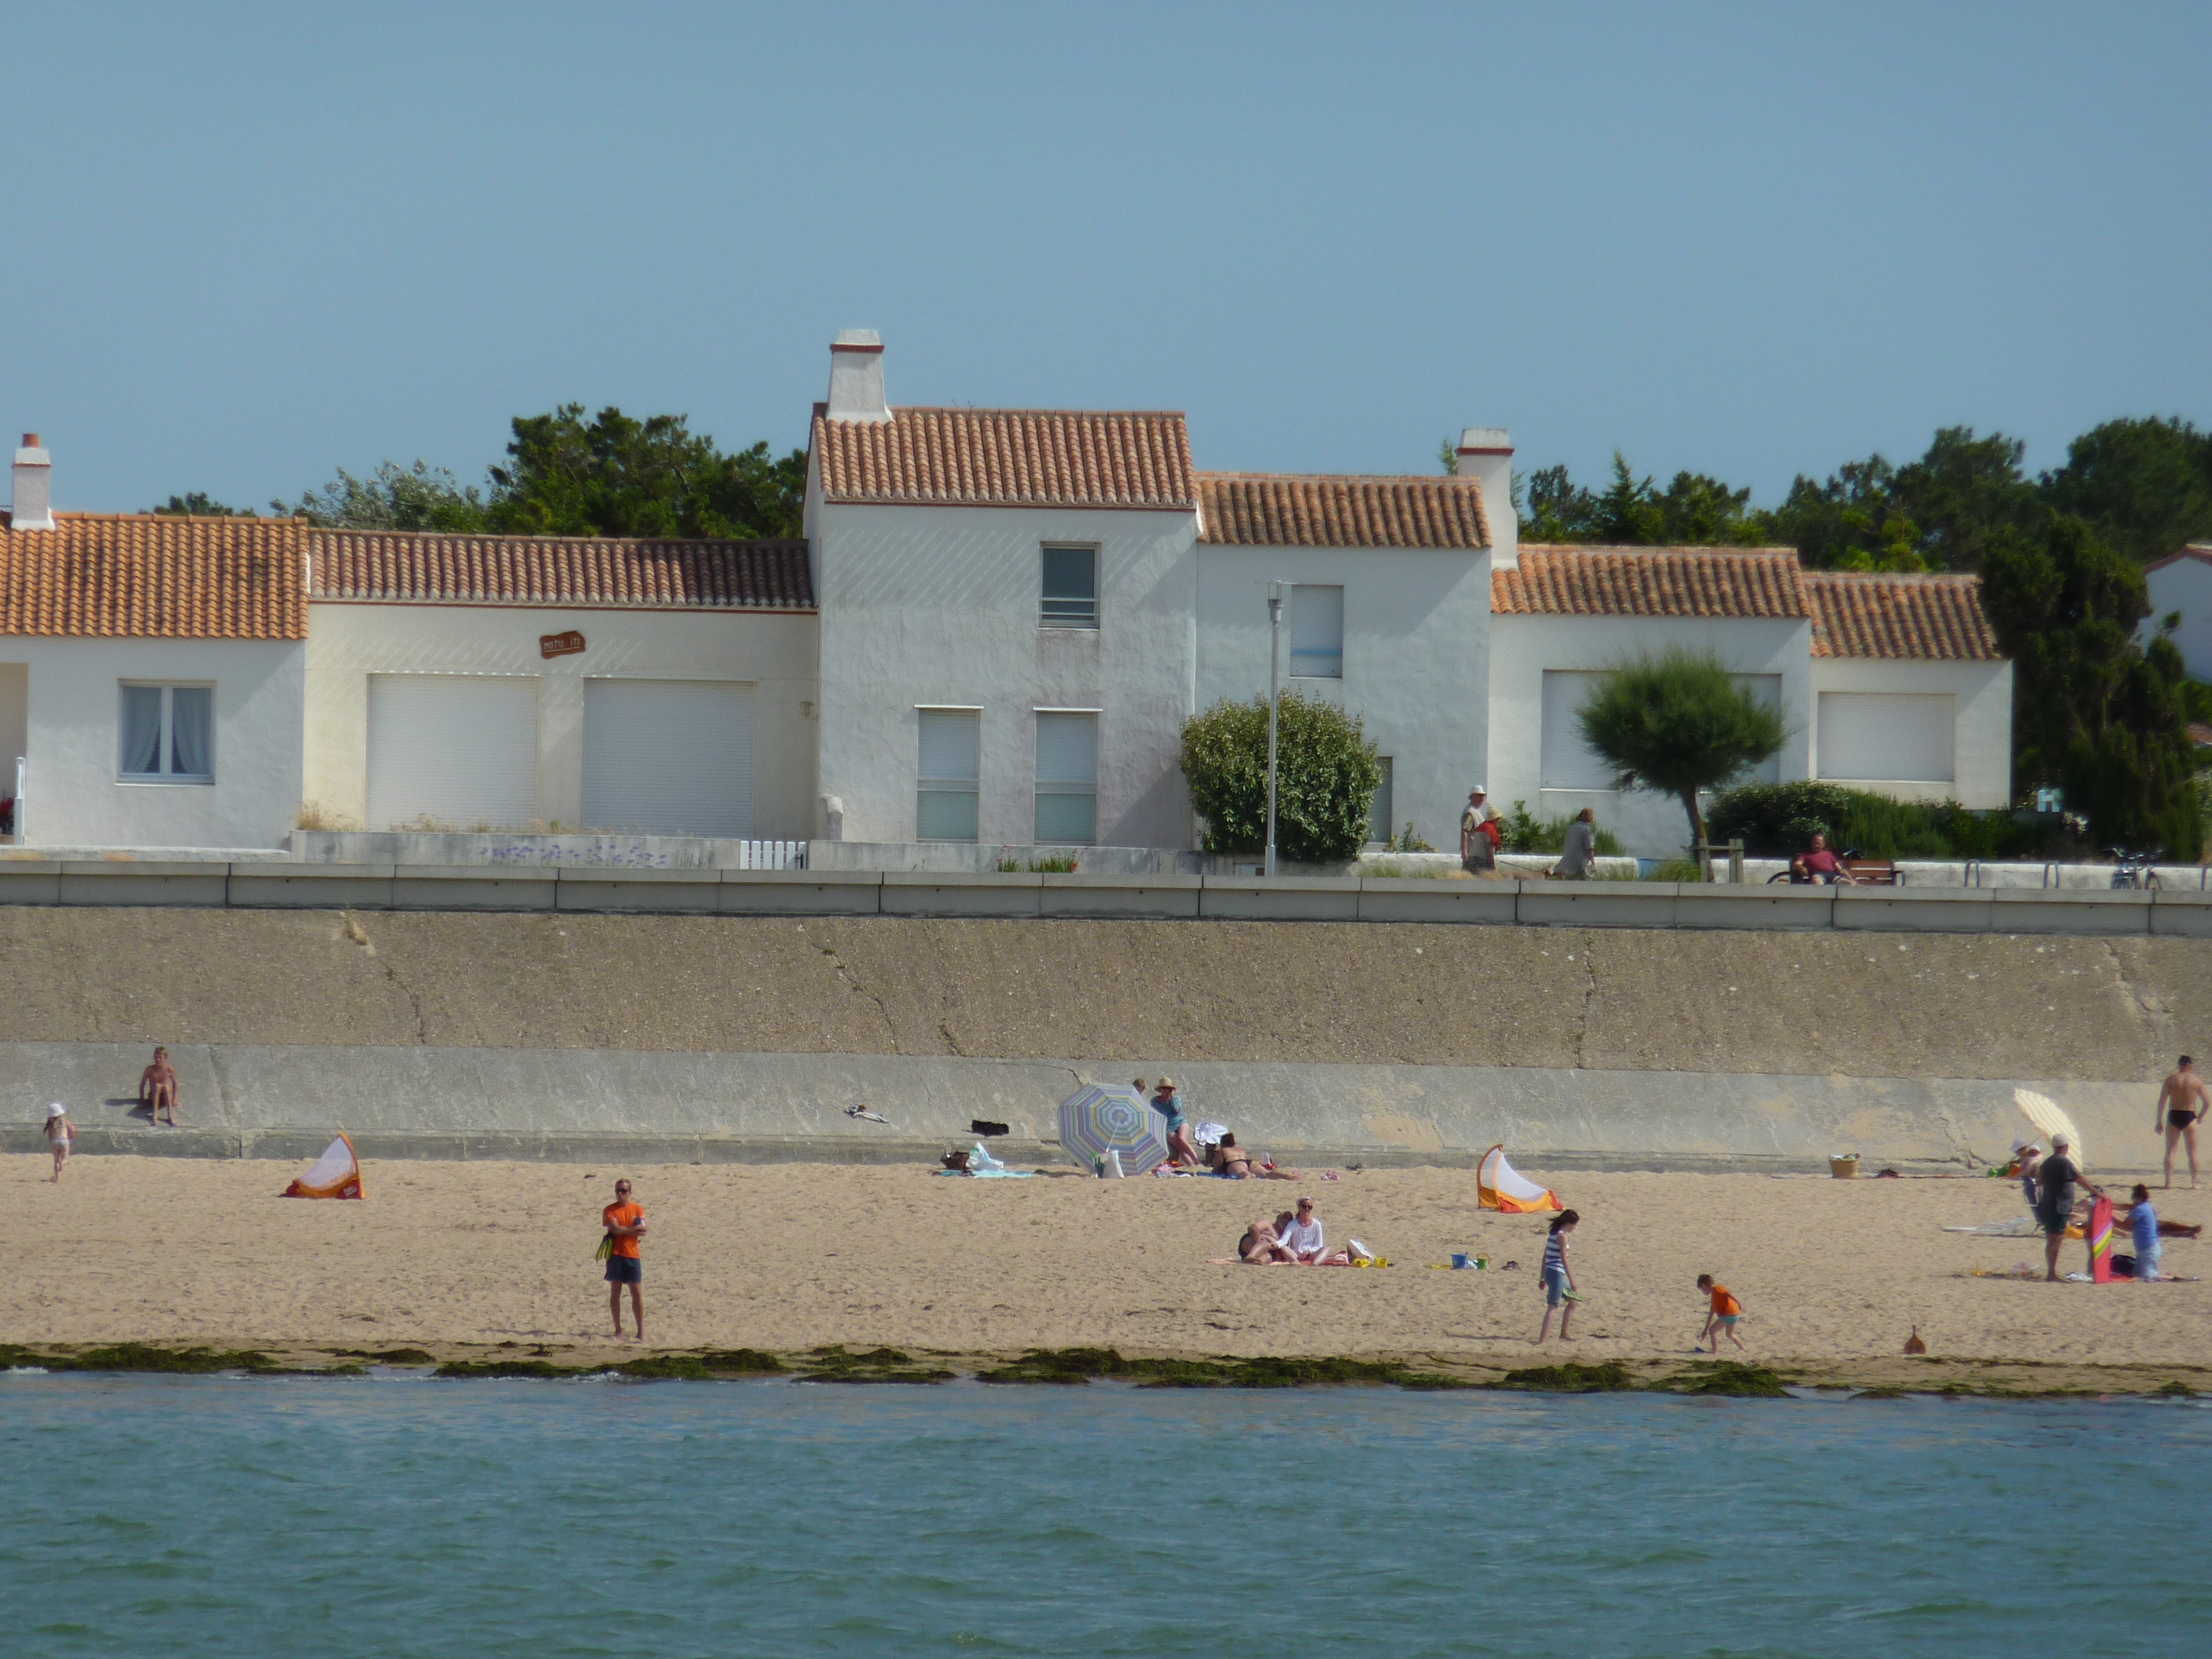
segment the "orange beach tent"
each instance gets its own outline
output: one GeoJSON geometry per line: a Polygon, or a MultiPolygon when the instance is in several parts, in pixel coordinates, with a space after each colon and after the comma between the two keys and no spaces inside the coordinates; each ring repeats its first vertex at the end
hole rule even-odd
{"type": "Polygon", "coordinates": [[[283,1195],[286,1197],[360,1199],[365,1196],[360,1163],[349,1138],[342,1131],[324,1153],[303,1175],[291,1182],[283,1195]]]}
{"type": "Polygon", "coordinates": [[[1505,1157],[1503,1143],[1493,1146],[1484,1156],[1478,1167],[1479,1207],[1506,1213],[1529,1213],[1560,1211],[1565,1207],[1553,1191],[1538,1187],[1514,1170],[1505,1157]]]}

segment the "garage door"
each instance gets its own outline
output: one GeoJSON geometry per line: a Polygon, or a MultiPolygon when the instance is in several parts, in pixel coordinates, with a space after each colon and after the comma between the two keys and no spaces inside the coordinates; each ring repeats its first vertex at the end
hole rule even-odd
{"type": "Polygon", "coordinates": [[[1822,779],[1845,781],[1860,781],[1950,782],[1954,780],[1954,697],[1946,695],[1822,692],[1818,701],[1818,772],[1822,779]]]}
{"type": "Polygon", "coordinates": [[[369,677],[368,805],[370,828],[382,829],[426,819],[447,827],[509,829],[528,825],[537,819],[538,679],[526,677],[373,675],[369,677]]]}
{"type": "Polygon", "coordinates": [[[587,827],[668,835],[745,837],[751,828],[752,723],[751,686],[725,682],[592,679],[586,681],[584,811],[587,827]]]}

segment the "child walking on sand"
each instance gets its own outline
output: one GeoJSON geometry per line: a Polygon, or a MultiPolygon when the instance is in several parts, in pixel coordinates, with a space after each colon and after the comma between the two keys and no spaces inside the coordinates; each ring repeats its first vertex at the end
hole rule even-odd
{"type": "Polygon", "coordinates": [[[1573,1340],[1569,1329],[1573,1304],[1580,1299],[1567,1259],[1568,1238],[1579,1223],[1578,1212],[1568,1208],[1551,1222],[1541,1267],[1541,1280],[1546,1297],[1546,1309],[1539,1338],[1540,1346],[1549,1338],[1553,1309],[1561,1309],[1559,1334],[1563,1340],[1573,1340]]]}
{"type": "Polygon", "coordinates": [[[67,1115],[65,1105],[55,1102],[48,1107],[46,1132],[53,1159],[52,1182],[58,1182],[70,1156],[76,1130],[67,1115]]]}
{"type": "Polygon", "coordinates": [[[1723,1285],[1718,1284],[1711,1273],[1698,1275],[1697,1287],[1709,1294],[1710,1306],[1705,1327],[1692,1352],[1704,1352],[1703,1345],[1710,1339],[1711,1352],[1717,1354],[1719,1337],[1723,1334],[1741,1350],[1747,1350],[1737,1333],[1737,1324],[1742,1312],[1741,1302],[1723,1285]]]}

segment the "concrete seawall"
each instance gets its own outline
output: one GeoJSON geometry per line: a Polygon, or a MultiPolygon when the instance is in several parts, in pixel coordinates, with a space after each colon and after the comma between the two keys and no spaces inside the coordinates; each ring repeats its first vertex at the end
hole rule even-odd
{"type": "Polygon", "coordinates": [[[1027,1157],[1049,1158],[1054,1104],[1080,1079],[1175,1075],[1191,1086],[1194,1109],[1293,1162],[1462,1161],[1501,1139],[1528,1158],[1650,1167],[1812,1166],[1831,1152],[1859,1151],[1872,1166],[1995,1161],[2017,1127],[2009,1089],[2033,1079],[2077,1112],[2099,1168],[2149,1165],[2152,1087],[2180,1048],[2212,1047],[2212,939],[1336,923],[395,912],[0,907],[0,1145],[27,1151],[47,1101],[66,1100],[88,1133],[83,1149],[305,1156],[342,1124],[380,1157],[917,1158],[963,1141],[974,1116],[1016,1124],[1027,1157]],[[150,1044],[176,1053],[191,1127],[176,1136],[137,1127],[125,1109],[150,1044]],[[860,1099],[883,1109],[895,1133],[842,1116],[860,1099]]]}
{"type": "MultiPolygon", "coordinates": [[[[657,1161],[908,1161],[972,1142],[971,1117],[1008,1123],[1002,1156],[1058,1163],[1056,1103],[1084,1082],[1127,1080],[1144,1061],[1129,1059],[1000,1060],[930,1056],[668,1053],[529,1048],[173,1045],[186,1107],[182,1131],[149,1129],[131,1098],[143,1048],[107,1043],[0,1043],[0,1150],[37,1151],[44,1099],[65,1100],[81,1127],[80,1151],[179,1156],[309,1158],[343,1127],[366,1157],[657,1161]],[[844,1115],[860,1101],[890,1120],[888,1128],[844,1115]]],[[[1242,1141],[1291,1163],[1467,1164],[1501,1139],[1532,1167],[1822,1169],[1830,1152],[1859,1152],[1866,1167],[1975,1169],[2002,1158],[2021,1125],[2007,1082],[1462,1066],[1194,1063],[1176,1068],[1194,1114],[1234,1125],[1242,1141]]],[[[2045,1080],[2037,1085],[2066,1101],[2100,1169],[2152,1167],[2151,1085],[2045,1080]]]]}

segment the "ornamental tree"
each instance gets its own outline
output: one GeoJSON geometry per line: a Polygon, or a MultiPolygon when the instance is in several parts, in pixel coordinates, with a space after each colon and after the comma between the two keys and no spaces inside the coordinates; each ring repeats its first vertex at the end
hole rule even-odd
{"type": "MultiPolygon", "coordinates": [[[[1355,857],[1367,841],[1371,802],[1382,777],[1378,754],[1357,719],[1329,702],[1292,690],[1282,693],[1279,705],[1277,841],[1279,857],[1301,863],[1334,864],[1355,857]]],[[[1266,838],[1267,700],[1263,696],[1244,703],[1226,699],[1183,723],[1181,762],[1195,809],[1206,823],[1202,845],[1208,852],[1252,854],[1264,850],[1266,838]]]]}

